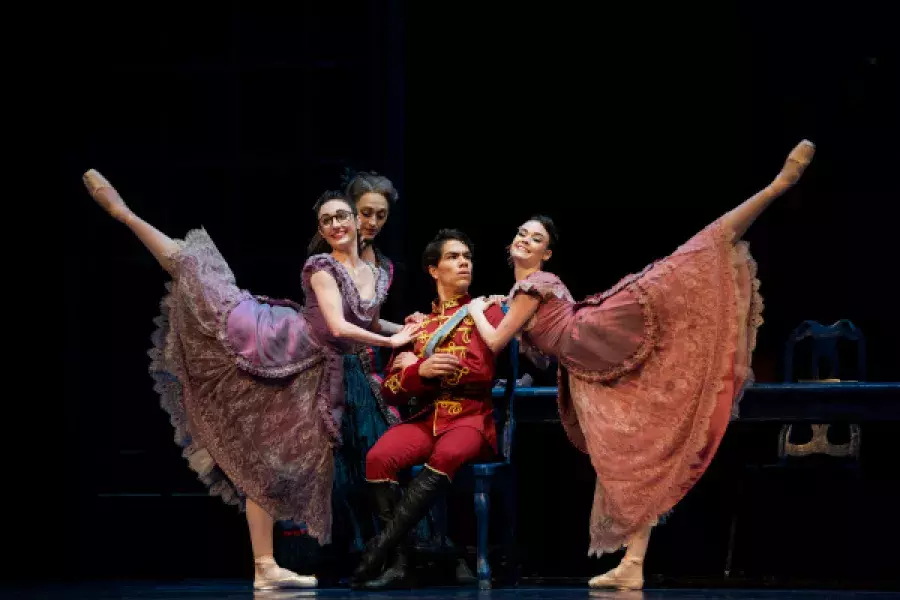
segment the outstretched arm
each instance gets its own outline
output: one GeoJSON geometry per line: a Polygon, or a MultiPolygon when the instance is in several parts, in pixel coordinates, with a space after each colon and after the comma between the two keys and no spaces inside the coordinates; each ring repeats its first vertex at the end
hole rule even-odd
{"type": "Polygon", "coordinates": [[[365,329],[351,323],[344,318],[342,297],[336,281],[331,274],[325,271],[318,271],[310,277],[310,284],[315,294],[330,332],[337,338],[348,339],[369,345],[396,348],[409,342],[416,327],[412,325],[408,325],[389,338],[365,329]]]}
{"type": "Polygon", "coordinates": [[[503,350],[509,342],[525,325],[537,310],[540,304],[540,299],[528,294],[520,293],[515,295],[509,306],[509,310],[495,329],[484,315],[484,300],[476,299],[469,303],[470,313],[481,336],[485,341],[492,353],[496,354],[503,350]]]}

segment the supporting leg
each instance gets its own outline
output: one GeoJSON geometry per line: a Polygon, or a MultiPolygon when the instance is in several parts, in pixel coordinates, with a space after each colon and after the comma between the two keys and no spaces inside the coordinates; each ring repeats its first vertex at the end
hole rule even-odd
{"type": "Polygon", "coordinates": [[[254,558],[264,557],[273,555],[273,535],[274,519],[254,501],[248,499],[246,503],[246,518],[248,526],[254,558]]]}
{"type": "Polygon", "coordinates": [[[266,590],[290,588],[305,588],[316,587],[318,583],[316,578],[311,576],[301,576],[287,569],[279,567],[273,557],[273,535],[274,519],[254,501],[247,499],[246,514],[254,557],[255,569],[254,590],[266,590]]]}
{"type": "Polygon", "coordinates": [[[642,563],[646,554],[651,531],[651,527],[646,527],[630,538],[625,556],[623,558],[623,562],[630,561],[638,561],[642,563]]]}
{"type": "Polygon", "coordinates": [[[643,588],[643,563],[652,529],[648,526],[633,534],[628,540],[626,553],[619,565],[606,573],[592,578],[589,582],[590,588],[612,588],[620,590],[638,590],[643,588]]]}

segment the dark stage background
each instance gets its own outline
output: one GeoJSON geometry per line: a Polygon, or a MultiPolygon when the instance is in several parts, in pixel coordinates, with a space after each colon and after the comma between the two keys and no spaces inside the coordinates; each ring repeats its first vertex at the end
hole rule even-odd
{"type": "MultiPolygon", "coordinates": [[[[783,340],[800,321],[851,319],[868,336],[870,380],[898,381],[896,274],[896,67],[888,43],[888,18],[865,1],[833,8],[811,3],[748,3],[704,11],[688,7],[498,8],[380,1],[271,4],[245,2],[88,6],[81,15],[94,34],[78,38],[64,170],[65,264],[65,451],[59,460],[72,481],[65,517],[31,533],[55,553],[52,577],[251,577],[251,554],[242,515],[207,496],[181,459],[147,373],[149,341],[165,275],[132,234],[96,208],[80,184],[81,173],[92,166],[108,176],[139,215],[174,237],[204,225],[244,286],[256,293],[302,299],[299,273],[314,226],[311,205],[322,190],[337,187],[343,167],[379,170],[393,179],[402,197],[378,243],[404,270],[395,294],[405,310],[425,309],[433,287],[418,267],[421,248],[440,227],[461,227],[476,241],[475,294],[505,293],[513,282],[503,252],[517,225],[534,212],[549,212],[561,227],[562,241],[550,265],[579,297],[600,291],[660,256],[770,181],[795,143],[807,136],[819,145],[816,159],[799,186],[774,204],[746,235],[758,264],[766,310],[754,362],[759,381],[779,381],[783,340]]],[[[862,483],[779,481],[753,495],[736,557],[751,575],[798,574],[812,579],[847,578],[889,579],[896,536],[897,451],[889,427],[867,433],[866,478],[862,483]]],[[[586,578],[611,564],[585,558],[593,476],[588,461],[568,445],[558,425],[523,425],[520,430],[520,531],[525,575],[586,578]]],[[[651,544],[647,570],[673,578],[720,576],[731,504],[731,478],[745,453],[774,451],[776,428],[736,426],[710,470],[651,544]]],[[[461,541],[475,543],[471,517],[459,516],[461,541]]],[[[471,510],[463,498],[456,512],[471,510]]]]}

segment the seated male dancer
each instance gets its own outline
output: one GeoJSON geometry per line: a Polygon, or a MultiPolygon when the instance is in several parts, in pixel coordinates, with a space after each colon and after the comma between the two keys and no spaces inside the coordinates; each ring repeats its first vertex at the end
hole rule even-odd
{"type": "MultiPolygon", "coordinates": [[[[407,534],[427,512],[440,492],[448,486],[455,472],[466,462],[494,458],[497,446],[495,425],[492,412],[491,389],[494,376],[494,357],[468,315],[469,287],[471,283],[473,243],[459,230],[441,230],[426,247],[423,256],[423,267],[436,281],[438,300],[433,303],[432,311],[421,323],[418,337],[409,345],[396,351],[381,390],[385,401],[394,405],[404,403],[415,397],[424,408],[406,421],[390,428],[367,453],[366,478],[371,487],[382,530],[369,544],[351,580],[351,586],[373,589],[409,586],[404,544],[407,534]],[[426,467],[410,483],[401,498],[397,475],[399,471],[423,463],[426,467]]],[[[497,326],[503,318],[502,308],[494,304],[484,312],[491,325],[497,326]]]]}

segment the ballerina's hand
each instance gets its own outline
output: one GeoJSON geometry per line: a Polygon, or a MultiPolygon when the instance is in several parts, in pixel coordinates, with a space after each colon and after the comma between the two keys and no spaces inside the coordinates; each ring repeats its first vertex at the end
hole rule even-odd
{"type": "Polygon", "coordinates": [[[415,324],[419,323],[427,318],[425,314],[417,311],[411,314],[406,317],[404,322],[407,324],[413,323],[415,324]]]}
{"type": "Polygon", "coordinates": [[[483,296],[472,299],[468,305],[470,312],[483,312],[487,306],[487,302],[483,296]]]}
{"type": "Polygon", "coordinates": [[[502,295],[491,295],[486,299],[485,304],[485,308],[489,307],[493,305],[501,305],[506,299],[506,297],[502,295]]]}
{"type": "Polygon", "coordinates": [[[390,348],[399,348],[411,342],[420,326],[414,323],[408,323],[397,333],[390,337],[390,348]]]}

